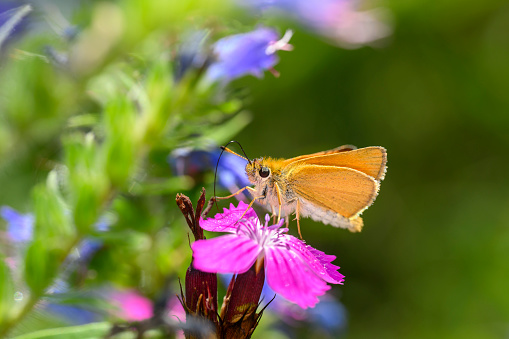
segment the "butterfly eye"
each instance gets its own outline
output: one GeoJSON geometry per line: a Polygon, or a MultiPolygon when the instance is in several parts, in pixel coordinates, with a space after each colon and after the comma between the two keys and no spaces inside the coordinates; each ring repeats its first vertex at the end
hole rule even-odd
{"type": "Polygon", "coordinates": [[[270,173],[270,169],[266,167],[262,167],[259,171],[259,175],[263,178],[264,178],[268,177],[270,173]]]}

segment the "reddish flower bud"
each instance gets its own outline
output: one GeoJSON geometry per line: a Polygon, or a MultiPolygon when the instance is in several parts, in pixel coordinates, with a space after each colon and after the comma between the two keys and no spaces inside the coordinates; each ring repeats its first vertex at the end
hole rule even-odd
{"type": "Polygon", "coordinates": [[[224,311],[222,334],[222,338],[250,338],[258,323],[262,312],[256,313],[260,300],[260,296],[263,288],[265,277],[265,273],[263,269],[256,273],[256,263],[246,272],[238,275],[232,279],[225,300],[224,311]]]}
{"type": "Polygon", "coordinates": [[[192,314],[204,316],[216,324],[217,320],[217,277],[215,273],[206,273],[193,268],[191,263],[186,273],[185,286],[185,302],[187,307],[192,314]]]}

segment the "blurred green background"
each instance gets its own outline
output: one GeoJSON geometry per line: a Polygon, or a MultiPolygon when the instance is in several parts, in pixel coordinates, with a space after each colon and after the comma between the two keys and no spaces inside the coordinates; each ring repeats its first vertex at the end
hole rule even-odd
{"type": "Polygon", "coordinates": [[[383,145],[388,151],[388,170],[376,202],[363,214],[365,226],[361,233],[354,234],[305,219],[301,224],[303,235],[308,243],[338,257],[337,262],[346,278],[345,286],[333,287],[350,313],[348,338],[500,338],[509,336],[509,293],[507,279],[509,275],[509,80],[509,4],[505,1],[391,1],[382,3],[392,11],[395,28],[393,36],[381,48],[337,49],[299,30],[292,39],[295,51],[283,54],[277,69],[282,75],[278,80],[269,75],[262,81],[252,78],[244,78],[236,84],[253,89],[249,107],[254,116],[253,122],[237,137],[251,158],[266,155],[286,158],[328,149],[344,144],[353,144],[359,147],[383,145]]]}
{"type": "MultiPolygon", "coordinates": [[[[235,137],[243,146],[249,157],[269,156],[286,158],[333,148],[343,144],[353,144],[360,147],[381,145],[388,150],[388,170],[376,202],[363,215],[365,226],[362,232],[354,234],[305,219],[301,224],[303,236],[309,244],[337,257],[336,262],[346,276],[345,285],[331,288],[349,311],[347,338],[501,338],[509,336],[509,294],[506,280],[509,275],[509,117],[509,3],[500,0],[474,1],[449,0],[440,2],[389,0],[377,3],[391,11],[394,33],[376,48],[366,47],[355,50],[340,49],[303,30],[297,29],[291,42],[295,47],[294,52],[280,52],[281,62],[275,67],[282,75],[277,79],[267,72],[263,81],[249,76],[236,81],[231,85],[245,96],[253,118],[251,123],[235,137]]],[[[58,157],[59,145],[56,140],[46,140],[45,148],[40,150],[32,144],[24,158],[17,158],[0,172],[0,204],[8,203],[24,211],[33,183],[44,181],[49,165],[38,160],[58,157]]],[[[43,88],[45,73],[40,73],[38,86],[43,88]]],[[[91,106],[82,111],[95,111],[97,107],[91,106]]],[[[159,156],[159,162],[166,165],[164,156],[159,156]]]]}

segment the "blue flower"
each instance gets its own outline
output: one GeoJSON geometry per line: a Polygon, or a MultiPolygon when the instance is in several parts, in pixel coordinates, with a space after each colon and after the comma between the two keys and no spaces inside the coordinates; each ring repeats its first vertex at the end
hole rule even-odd
{"type": "Polygon", "coordinates": [[[35,222],[33,214],[22,214],[18,212],[12,208],[8,206],[2,206],[0,209],[0,215],[7,223],[7,234],[12,241],[17,242],[28,242],[32,240],[33,234],[34,222],[35,222]]]}
{"type": "Polygon", "coordinates": [[[293,47],[288,43],[292,35],[292,31],[287,31],[284,36],[280,39],[278,34],[275,30],[264,27],[260,27],[252,31],[247,33],[228,36],[217,41],[213,46],[213,52],[216,58],[215,62],[211,64],[207,71],[206,78],[212,81],[220,80],[227,82],[245,75],[250,74],[258,77],[262,77],[264,71],[269,70],[278,76],[278,73],[272,68],[280,61],[275,53],[279,50],[291,51],[293,47]]]}
{"type": "Polygon", "coordinates": [[[68,283],[61,278],[58,278],[54,283],[46,292],[46,296],[40,306],[46,311],[73,325],[78,325],[85,324],[100,320],[100,311],[91,304],[86,305],[86,301],[100,296],[86,292],[80,296],[76,294],[73,299],[74,292],[69,288],[68,283]],[[83,298],[84,304],[80,303],[79,298],[83,298]],[[71,300],[68,300],[69,296],[71,296],[71,300]]]}
{"type": "Polygon", "coordinates": [[[19,2],[6,1],[2,1],[0,4],[0,51],[3,51],[3,46],[11,40],[25,31],[28,21],[27,16],[32,9],[29,5],[19,6],[19,2]]]}
{"type": "MultiPolygon", "coordinates": [[[[0,209],[0,215],[7,223],[7,234],[10,240],[16,243],[23,244],[31,241],[33,237],[35,219],[32,214],[22,214],[8,206],[2,206],[0,209]]],[[[88,260],[102,247],[102,241],[92,238],[86,238],[77,246],[77,255],[70,254],[70,261],[77,261],[84,262],[88,260]]],[[[95,230],[99,232],[109,231],[110,221],[103,215],[94,226],[95,230]]]]}
{"type": "MultiPolygon", "coordinates": [[[[53,297],[54,302],[43,303],[44,310],[62,318],[72,324],[84,324],[99,320],[99,314],[95,312],[82,308],[78,306],[58,304],[58,299],[60,294],[68,292],[68,286],[66,280],[71,272],[76,269],[76,265],[85,263],[103,246],[100,240],[92,238],[84,238],[74,251],[68,256],[64,265],[65,269],[45,293],[53,297]]],[[[12,269],[17,271],[21,253],[26,244],[32,240],[33,236],[35,220],[34,215],[29,213],[25,214],[20,213],[9,206],[2,206],[0,209],[0,215],[7,223],[7,235],[10,241],[20,245],[14,257],[10,258],[12,263],[12,269]]],[[[111,221],[103,216],[99,220],[95,225],[95,229],[100,232],[108,231],[111,221]]]]}
{"type": "Polygon", "coordinates": [[[342,47],[353,48],[364,45],[388,36],[391,32],[391,27],[383,22],[384,13],[379,9],[363,11],[358,10],[359,1],[353,0],[316,0],[312,1],[306,0],[243,0],[238,3],[251,9],[257,9],[265,11],[274,9],[294,19],[306,27],[331,40],[342,47]]]}
{"type": "MultiPolygon", "coordinates": [[[[330,335],[336,335],[346,330],[347,322],[347,313],[345,307],[330,294],[325,294],[319,298],[320,302],[316,304],[313,308],[302,309],[278,295],[276,297],[268,307],[268,309],[277,314],[281,320],[292,327],[298,327],[305,323],[330,335]]],[[[276,293],[265,283],[262,293],[263,300],[270,301],[276,293]]]]}
{"type": "MultiPolygon", "coordinates": [[[[214,170],[221,152],[218,150],[211,151],[199,150],[193,150],[185,148],[181,148],[176,150],[169,156],[168,161],[173,171],[177,176],[188,175],[192,177],[196,177],[206,172],[214,170]]],[[[233,193],[239,189],[246,186],[252,186],[245,172],[245,168],[247,161],[232,154],[224,152],[218,165],[217,173],[217,177],[219,185],[227,189],[233,193]]]]}
{"type": "Polygon", "coordinates": [[[50,303],[44,306],[44,310],[49,312],[63,319],[68,323],[74,325],[82,325],[98,321],[102,318],[99,313],[80,307],[55,303],[50,303]]]}
{"type": "Polygon", "coordinates": [[[330,335],[336,337],[340,333],[346,331],[347,325],[347,312],[345,307],[333,297],[329,295],[325,295],[316,307],[308,310],[308,322],[311,324],[318,324],[317,327],[328,333],[330,335]]]}

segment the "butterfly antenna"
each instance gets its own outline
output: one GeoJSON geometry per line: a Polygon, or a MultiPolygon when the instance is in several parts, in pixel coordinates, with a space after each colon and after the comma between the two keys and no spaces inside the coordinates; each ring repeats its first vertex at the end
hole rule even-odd
{"type": "MultiPolygon", "coordinates": [[[[251,160],[248,158],[246,153],[241,145],[238,141],[233,140],[229,142],[224,146],[221,146],[221,150],[222,150],[218,158],[216,165],[214,177],[214,197],[216,197],[216,189],[217,173],[218,165],[221,157],[223,153],[227,148],[228,145],[232,143],[237,143],[241,149],[246,158],[250,165],[251,164],[252,164],[251,160]]],[[[215,204],[218,211],[220,213],[219,208],[217,203],[217,199],[214,200],[215,204]]]]}
{"type": "Polygon", "coordinates": [[[229,142],[224,146],[221,146],[221,148],[223,151],[226,150],[229,152],[234,154],[240,157],[242,157],[228,149],[227,148],[228,145],[232,143],[237,143],[241,149],[244,155],[246,160],[248,161],[250,165],[252,164],[251,160],[249,158],[241,145],[238,141],[233,140],[229,142]]]}

